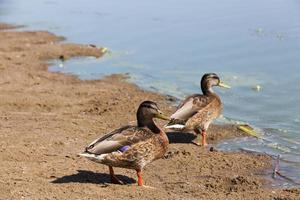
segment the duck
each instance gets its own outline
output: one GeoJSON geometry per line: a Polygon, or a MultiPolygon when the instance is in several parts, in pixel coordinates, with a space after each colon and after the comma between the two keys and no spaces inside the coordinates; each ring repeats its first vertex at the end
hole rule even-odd
{"type": "Polygon", "coordinates": [[[170,117],[171,119],[165,128],[178,131],[189,130],[194,131],[197,137],[193,143],[199,146],[206,146],[208,145],[206,141],[207,130],[211,122],[215,119],[219,117],[223,109],[222,102],[218,94],[213,91],[213,87],[217,86],[225,88],[231,88],[220,80],[219,76],[215,73],[207,73],[202,76],[200,84],[201,88],[203,94],[193,94],[185,98],[178,106],[176,110],[170,117]],[[198,137],[201,133],[202,138],[198,137]]]}
{"type": "Polygon", "coordinates": [[[113,167],[126,168],[136,170],[138,182],[138,186],[143,186],[148,187],[143,184],[142,171],[145,166],[155,160],[162,158],[168,149],[169,141],[165,132],[155,123],[154,118],[165,120],[170,120],[170,118],[163,114],[156,103],[152,101],[143,101],[139,106],[136,113],[137,125],[126,125],[112,131],[97,139],[87,146],[84,152],[79,155],[97,163],[103,164],[108,166],[111,180],[112,183],[119,184],[124,184],[115,176],[113,167]]]}

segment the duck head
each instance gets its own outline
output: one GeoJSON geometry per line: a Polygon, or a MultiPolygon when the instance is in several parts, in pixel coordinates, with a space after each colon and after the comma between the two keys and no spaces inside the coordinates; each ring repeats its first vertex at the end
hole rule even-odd
{"type": "Polygon", "coordinates": [[[160,110],[155,102],[151,101],[145,101],[141,103],[137,111],[137,122],[139,127],[143,127],[146,126],[148,127],[154,123],[153,120],[155,118],[166,120],[170,120],[170,118],[164,115],[160,110]]]}
{"type": "Polygon", "coordinates": [[[215,86],[217,86],[225,88],[229,88],[231,87],[227,85],[221,81],[217,74],[213,73],[206,73],[208,74],[204,74],[201,80],[201,88],[204,95],[209,93],[213,93],[212,87],[215,86]]]}

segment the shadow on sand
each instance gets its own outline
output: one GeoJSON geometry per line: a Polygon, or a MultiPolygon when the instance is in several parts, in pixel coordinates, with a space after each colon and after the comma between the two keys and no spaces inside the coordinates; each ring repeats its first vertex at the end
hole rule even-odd
{"type": "Polygon", "coordinates": [[[169,141],[169,143],[192,143],[192,142],[197,136],[191,133],[185,132],[168,132],[165,134],[167,134],[169,141]]]}
{"type": "MultiPolygon", "coordinates": [[[[105,173],[95,173],[90,171],[82,170],[78,170],[76,174],[68,175],[58,178],[55,180],[51,182],[54,183],[58,184],[65,183],[87,183],[100,184],[104,184],[111,183],[110,179],[110,175],[105,173]]],[[[132,184],[137,182],[132,178],[122,175],[117,175],[115,176],[125,184],[132,184]]]]}

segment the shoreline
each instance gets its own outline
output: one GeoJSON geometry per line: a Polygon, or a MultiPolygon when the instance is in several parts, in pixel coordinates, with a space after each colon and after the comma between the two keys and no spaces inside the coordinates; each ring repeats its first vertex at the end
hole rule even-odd
{"type": "MultiPolygon", "coordinates": [[[[135,171],[123,169],[116,169],[119,178],[124,181],[127,185],[118,185],[110,184],[106,166],[93,163],[76,155],[90,142],[106,132],[135,120],[136,108],[142,100],[154,100],[166,114],[170,114],[174,109],[167,97],[163,95],[143,90],[137,86],[127,82],[119,75],[113,75],[97,80],[80,80],[77,76],[49,72],[47,61],[60,58],[62,56],[66,59],[78,56],[87,56],[102,57],[101,49],[85,45],[62,43],[63,38],[44,31],[14,31],[12,26],[0,23],[0,36],[1,40],[0,49],[0,91],[1,99],[0,110],[1,114],[0,121],[1,128],[0,141],[0,158],[2,162],[0,176],[0,199],[45,199],[64,199],[68,198],[83,199],[101,199],[108,198],[121,199],[125,197],[133,199],[262,199],[297,199],[300,195],[300,189],[275,189],[269,187],[264,175],[272,168],[270,159],[263,155],[255,155],[238,152],[209,151],[209,149],[197,147],[190,143],[193,136],[189,134],[176,135],[172,133],[168,133],[171,143],[168,152],[165,157],[148,165],[145,169],[145,184],[157,187],[156,191],[137,187],[135,181],[135,171]]],[[[243,135],[232,125],[212,125],[208,132],[208,142],[213,143],[243,135]]]]}

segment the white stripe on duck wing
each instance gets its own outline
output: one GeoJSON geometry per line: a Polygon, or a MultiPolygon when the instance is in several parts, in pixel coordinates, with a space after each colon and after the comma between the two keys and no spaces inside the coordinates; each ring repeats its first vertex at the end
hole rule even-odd
{"type": "Polygon", "coordinates": [[[78,154],[83,157],[85,157],[95,162],[97,162],[101,163],[101,162],[105,157],[107,154],[100,154],[102,155],[92,154],[87,152],[83,152],[83,153],[78,154]]]}

